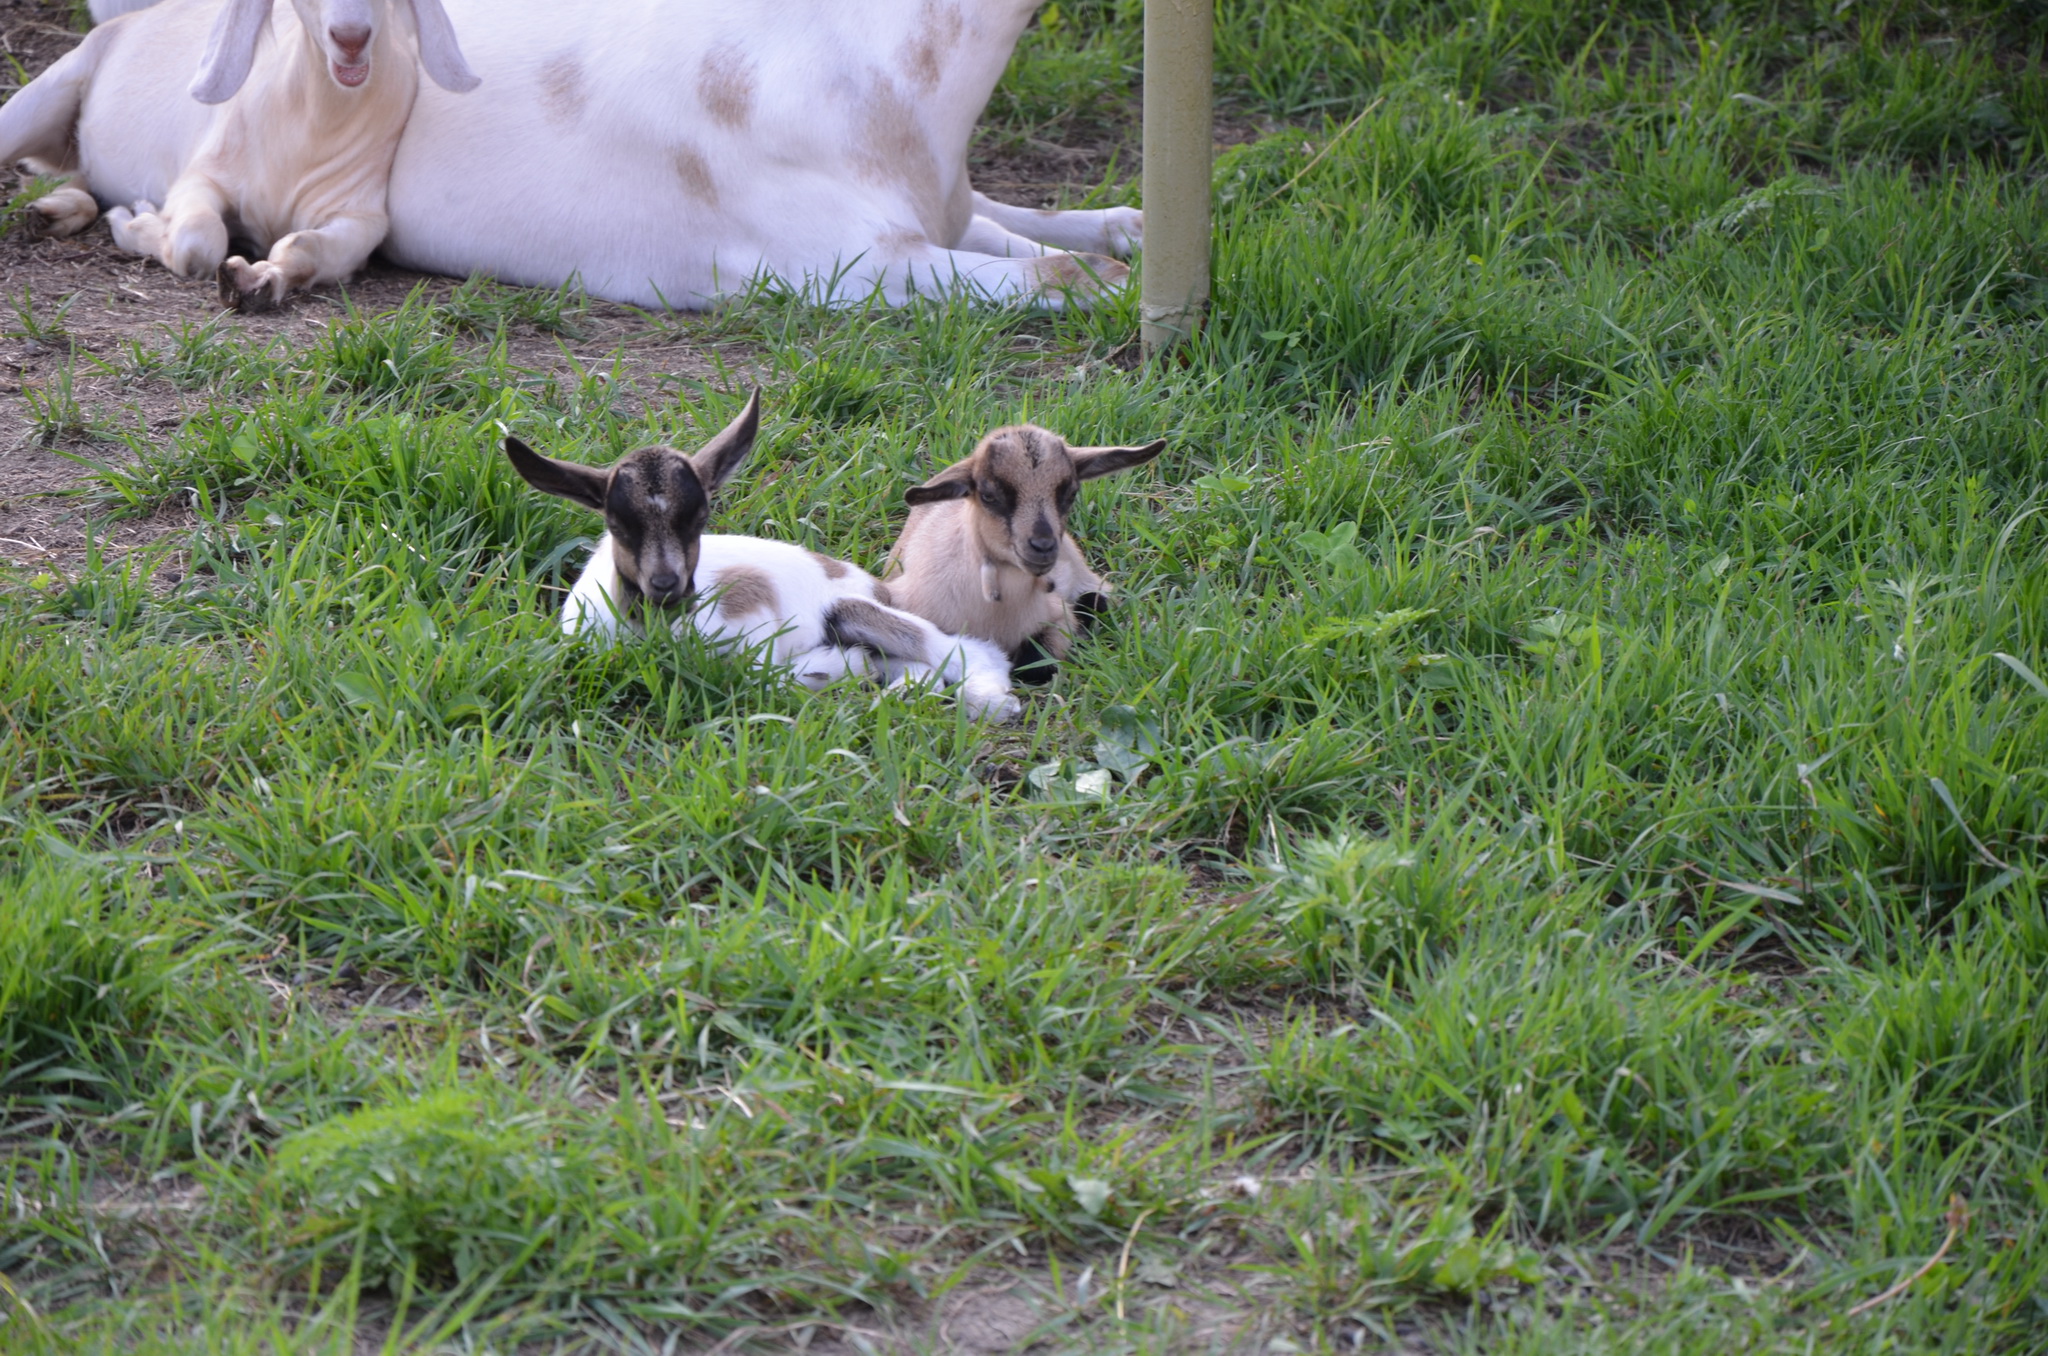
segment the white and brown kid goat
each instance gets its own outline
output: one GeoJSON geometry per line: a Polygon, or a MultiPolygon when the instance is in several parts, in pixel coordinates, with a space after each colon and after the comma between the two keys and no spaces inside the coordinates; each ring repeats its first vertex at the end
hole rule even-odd
{"type": "Polygon", "coordinates": [[[291,291],[346,277],[362,266],[388,230],[387,194],[393,160],[419,90],[419,66],[446,91],[465,92],[477,84],[438,0],[168,0],[107,18],[77,46],[0,108],[0,162],[66,181],[31,205],[28,221],[45,234],[71,235],[91,224],[104,202],[116,244],[128,252],[156,258],[180,277],[216,276],[223,304],[249,310],[273,306],[291,291]],[[231,237],[250,240],[268,255],[253,262],[228,255],[231,237]]]}
{"type": "Polygon", "coordinates": [[[649,613],[669,613],[676,631],[687,625],[721,646],[753,646],[763,662],[787,669],[798,682],[815,690],[845,677],[872,676],[893,684],[957,685],[962,706],[975,717],[999,722],[1014,718],[1022,707],[1009,688],[1010,666],[1004,653],[985,640],[946,634],[927,620],[890,606],[890,592],[870,575],[850,564],[786,543],[753,537],[704,533],[713,497],[748,453],[759,429],[759,392],[736,419],[693,456],[663,445],[637,449],[606,469],[546,458],[513,436],[503,446],[516,471],[533,487],[603,513],[607,530],[564,604],[563,631],[608,641],[642,628],[649,613]]]}
{"type": "Polygon", "coordinates": [[[985,436],[972,454],[904,493],[911,510],[883,572],[893,604],[921,616],[944,630],[993,642],[1019,668],[1019,677],[1041,681],[1051,677],[1052,662],[1066,657],[1075,632],[1105,606],[1108,586],[1092,571],[1067,525],[1081,481],[1136,467],[1155,459],[1167,446],[1163,438],[1142,446],[1070,447],[1057,433],[1029,424],[1001,428],[985,436]]]}

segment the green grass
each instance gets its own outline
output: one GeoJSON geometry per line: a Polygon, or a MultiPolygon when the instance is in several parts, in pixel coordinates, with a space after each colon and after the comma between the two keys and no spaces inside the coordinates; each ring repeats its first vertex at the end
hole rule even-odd
{"type": "MultiPolygon", "coordinates": [[[[2043,10],[2030,6],[1268,3],[1221,12],[1218,89],[1228,115],[1281,125],[1219,161],[1215,310],[1184,360],[1132,367],[1133,301],[1080,317],[934,308],[821,312],[769,291],[712,317],[652,317],[618,369],[522,369],[506,337],[582,333],[582,299],[478,284],[342,321],[298,351],[213,324],[133,348],[132,379],[206,394],[207,408],[91,488],[110,513],[198,506],[178,589],[108,556],[71,578],[0,576],[0,1314],[9,1351],[662,1349],[662,1342],[891,1330],[938,1350],[947,1305],[1022,1276],[1054,1350],[1200,1350],[1201,1295],[1250,1324],[1244,1345],[1505,1352],[2035,1352],[2048,1337],[2048,199],[2043,10]],[[504,429],[591,463],[655,437],[689,445],[738,410],[747,368],[768,373],[764,439],[717,519],[879,565],[910,485],[996,424],[1030,417],[1084,442],[1170,438],[1160,469],[1088,489],[1075,526],[1121,594],[1116,615],[1013,730],[978,729],[938,696],[792,691],[685,640],[591,655],[558,644],[552,614],[595,524],[524,489],[496,450],[504,429]],[[732,377],[630,377],[679,341],[732,377]]],[[[1067,2],[1027,39],[991,114],[991,136],[1056,136],[1126,117],[1140,8],[1067,2]]]]}

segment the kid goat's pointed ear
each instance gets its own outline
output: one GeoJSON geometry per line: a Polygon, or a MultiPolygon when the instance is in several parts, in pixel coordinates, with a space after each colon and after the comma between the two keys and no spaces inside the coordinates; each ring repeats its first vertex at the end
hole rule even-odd
{"type": "Polygon", "coordinates": [[[954,464],[932,477],[923,484],[908,488],[903,496],[907,505],[916,506],[970,497],[975,491],[970,458],[954,464]]]}
{"type": "Polygon", "coordinates": [[[610,474],[609,470],[555,460],[540,454],[516,437],[507,435],[504,444],[505,453],[515,469],[529,485],[541,492],[565,498],[603,512],[610,474]]]}
{"type": "Polygon", "coordinates": [[[752,448],[758,433],[760,409],[760,393],[757,387],[740,415],[689,459],[707,496],[715,495],[752,448]]]}
{"type": "Polygon", "coordinates": [[[1165,438],[1140,446],[1069,448],[1078,480],[1086,480],[1129,469],[1151,461],[1163,452],[1167,444],[1165,438]]]}

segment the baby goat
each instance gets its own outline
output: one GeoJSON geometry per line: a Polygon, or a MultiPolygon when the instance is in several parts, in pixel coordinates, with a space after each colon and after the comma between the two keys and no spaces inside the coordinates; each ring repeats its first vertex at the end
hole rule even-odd
{"type": "Polygon", "coordinates": [[[603,513],[607,529],[564,606],[563,631],[614,640],[622,627],[638,632],[649,609],[673,614],[672,628],[688,625],[720,645],[765,646],[764,661],[789,669],[800,684],[815,690],[841,678],[872,674],[894,684],[933,682],[958,685],[963,706],[978,718],[1006,722],[1022,710],[1009,685],[1010,665],[1002,652],[983,640],[945,634],[924,619],[889,606],[889,592],[864,570],[791,544],[746,536],[703,534],[712,498],[751,449],[758,430],[759,392],[736,419],[694,456],[663,446],[640,448],[606,469],[552,460],[510,436],[503,446],[516,471],[533,487],[603,513]],[[698,605],[700,580],[708,599],[698,605]]]}
{"type": "MultiPolygon", "coordinates": [[[[107,18],[77,47],[0,107],[0,161],[66,181],[30,206],[30,225],[48,235],[71,235],[91,224],[104,201],[121,203],[106,214],[119,247],[157,260],[182,277],[216,276],[223,304],[246,310],[273,307],[290,291],[346,277],[361,266],[388,231],[387,191],[392,163],[420,84],[406,32],[417,37],[418,63],[442,88],[461,93],[480,83],[465,61],[439,0],[293,0],[273,13],[273,0],[166,0],[159,5],[107,18]],[[227,254],[231,235],[255,242],[269,256],[253,263],[227,254]]],[[[96,17],[121,5],[94,4],[96,17]]]]}
{"type": "Polygon", "coordinates": [[[915,613],[943,629],[993,642],[1017,665],[1048,677],[1043,658],[1064,659],[1079,621],[1091,620],[1106,602],[1107,586],[1091,569],[1066,525],[1078,492],[1078,482],[1143,465],[1165,450],[1163,438],[1143,446],[1070,448],[1056,433],[1028,424],[998,429],[985,437],[971,455],[904,493],[911,511],[883,572],[894,605],[915,613]]]}

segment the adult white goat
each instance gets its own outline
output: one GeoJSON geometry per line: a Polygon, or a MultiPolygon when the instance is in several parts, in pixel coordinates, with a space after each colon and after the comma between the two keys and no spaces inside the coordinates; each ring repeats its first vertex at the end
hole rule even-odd
{"type": "Polygon", "coordinates": [[[833,300],[860,300],[878,287],[889,302],[956,288],[999,299],[1084,302],[1128,272],[1103,254],[1125,255],[1140,243],[1143,214],[1132,208],[1051,212],[1001,205],[971,190],[965,159],[974,126],[1040,0],[447,0],[447,7],[486,86],[463,100],[423,87],[391,173],[388,258],[427,271],[554,287],[576,277],[591,294],[647,306],[700,307],[766,273],[833,300]]]}
{"type": "Polygon", "coordinates": [[[1009,660],[988,641],[945,634],[927,620],[889,606],[888,590],[855,566],[788,543],[752,537],[703,533],[713,497],[752,448],[758,430],[759,392],[734,421],[693,456],[665,446],[641,447],[606,469],[550,459],[509,435],[503,447],[514,468],[533,487],[603,513],[607,529],[563,606],[563,631],[610,642],[623,630],[640,631],[650,610],[671,614],[675,630],[690,626],[719,645],[756,647],[760,657],[814,690],[844,678],[871,675],[895,684],[958,684],[962,706],[980,719],[1014,719],[1022,707],[1009,688],[1009,660]]]}
{"type": "Polygon", "coordinates": [[[90,224],[104,202],[116,243],[127,251],[157,258],[182,278],[216,274],[224,303],[250,309],[273,305],[291,290],[344,277],[360,267],[387,231],[386,192],[391,163],[421,82],[405,32],[416,35],[419,62],[439,86],[458,92],[477,86],[438,0],[296,0],[273,11],[273,0],[173,0],[133,13],[105,15],[123,0],[95,0],[94,14],[108,21],[0,108],[0,164],[20,160],[28,172],[58,175],[67,182],[30,206],[30,222],[49,234],[70,235],[90,224]],[[227,254],[231,237],[247,238],[268,254],[254,263],[227,254]]]}

